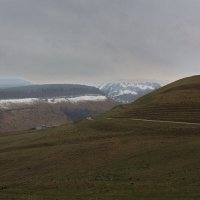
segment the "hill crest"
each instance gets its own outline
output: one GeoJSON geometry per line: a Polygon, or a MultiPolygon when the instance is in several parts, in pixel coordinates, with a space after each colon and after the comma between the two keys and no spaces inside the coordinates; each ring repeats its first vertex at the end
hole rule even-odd
{"type": "Polygon", "coordinates": [[[164,120],[178,121],[195,122],[200,122],[200,75],[189,77],[173,82],[153,92],[142,97],[133,103],[129,105],[117,107],[110,112],[109,114],[114,117],[125,117],[149,119],[164,120]]]}

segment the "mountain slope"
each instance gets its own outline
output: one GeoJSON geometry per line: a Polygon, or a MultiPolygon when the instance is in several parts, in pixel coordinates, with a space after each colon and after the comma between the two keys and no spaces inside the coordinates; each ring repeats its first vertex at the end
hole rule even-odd
{"type": "Polygon", "coordinates": [[[0,89],[0,133],[4,132],[20,130],[25,130],[33,128],[42,127],[40,126],[48,127],[60,125],[69,122],[75,122],[83,118],[95,116],[99,114],[109,110],[117,105],[115,101],[108,99],[98,88],[82,85],[61,84],[57,85],[36,85],[4,89],[0,89]]]}
{"type": "Polygon", "coordinates": [[[92,95],[90,94],[97,95],[103,95],[103,92],[102,92],[98,89],[94,87],[84,85],[72,84],[46,84],[44,85],[34,85],[28,86],[18,87],[3,89],[0,90],[0,99],[13,99],[32,98],[42,98],[61,97],[70,97],[86,95],[92,95]]]}
{"type": "Polygon", "coordinates": [[[199,149],[200,141],[199,126],[193,125],[168,124],[147,122],[136,122],[129,119],[120,119],[111,120],[97,119],[89,121],[85,120],[77,124],[70,124],[63,126],[37,131],[32,131],[4,134],[0,134],[0,200],[14,199],[21,200],[27,199],[38,200],[64,200],[68,199],[73,200],[91,200],[95,199],[118,200],[191,200],[195,200],[199,199],[200,193],[199,189],[200,179],[200,147],[199,149]]]}
{"type": "Polygon", "coordinates": [[[147,81],[146,82],[142,81],[132,82],[122,81],[120,82],[112,82],[99,85],[98,88],[102,91],[109,97],[118,102],[123,103],[130,103],[134,101],[140,97],[152,91],[161,87],[161,85],[160,83],[147,81]]]}
{"type": "Polygon", "coordinates": [[[26,130],[41,127],[50,127],[78,121],[87,117],[92,117],[98,115],[107,111],[116,106],[116,103],[108,99],[103,100],[89,101],[91,100],[74,102],[67,101],[55,103],[51,103],[40,101],[33,103],[17,103],[7,104],[2,109],[0,106],[0,133],[3,133],[13,131],[26,130]]]}
{"type": "Polygon", "coordinates": [[[200,122],[200,75],[182,79],[170,84],[163,87],[149,94],[142,97],[136,101],[132,104],[119,107],[113,110],[110,114],[111,116],[120,117],[127,117],[148,119],[169,120],[177,121],[194,122],[200,122]]]}
{"type": "MultiPolygon", "coordinates": [[[[199,186],[200,184],[200,126],[197,124],[185,124],[165,123],[146,121],[134,121],[130,112],[130,118],[126,117],[128,111],[133,111],[139,107],[145,111],[146,107],[160,103],[167,110],[170,103],[178,105],[182,99],[173,97],[177,92],[185,98],[184,105],[189,108],[192,105],[199,105],[199,77],[193,77],[178,81],[146,96],[131,105],[121,106],[114,109],[106,114],[91,120],[86,119],[76,123],[48,129],[36,131],[35,130],[5,134],[0,134],[0,200],[14,199],[21,200],[27,199],[38,200],[63,200],[67,199],[74,200],[78,199],[83,200],[103,199],[110,200],[198,200],[200,196],[199,186]],[[163,100],[163,95],[171,98],[163,100]],[[113,118],[107,118],[112,115],[119,117],[113,118]]],[[[174,110],[177,116],[179,116],[179,110],[174,110]]],[[[194,109],[189,110],[194,113],[194,109]]],[[[183,112],[189,111],[183,109],[183,112]]]]}

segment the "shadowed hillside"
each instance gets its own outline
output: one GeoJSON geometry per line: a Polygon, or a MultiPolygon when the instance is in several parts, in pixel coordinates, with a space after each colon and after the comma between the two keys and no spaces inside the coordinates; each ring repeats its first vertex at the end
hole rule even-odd
{"type": "Polygon", "coordinates": [[[112,110],[112,112],[107,114],[113,117],[126,117],[147,119],[168,120],[175,121],[196,122],[200,122],[200,74],[199,76],[195,76],[179,80],[153,92],[141,98],[132,104],[118,107],[112,110]]]}
{"type": "Polygon", "coordinates": [[[48,84],[44,85],[34,85],[19,87],[3,89],[0,89],[0,99],[13,99],[32,98],[42,98],[59,97],[63,97],[78,96],[90,94],[98,95],[102,95],[103,93],[98,89],[94,87],[84,85],[72,84],[48,84]]]}
{"type": "Polygon", "coordinates": [[[114,101],[108,99],[104,101],[97,101],[95,102],[89,101],[73,103],[69,102],[63,102],[51,104],[45,102],[41,102],[32,104],[25,104],[13,105],[9,108],[5,109],[0,109],[0,133],[12,131],[26,130],[42,126],[48,127],[61,125],[67,123],[75,122],[81,119],[98,115],[107,111],[117,105],[114,101]]]}

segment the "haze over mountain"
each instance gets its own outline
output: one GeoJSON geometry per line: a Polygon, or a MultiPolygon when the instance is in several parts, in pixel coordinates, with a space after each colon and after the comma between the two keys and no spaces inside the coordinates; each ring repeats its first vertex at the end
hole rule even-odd
{"type": "Polygon", "coordinates": [[[5,88],[17,87],[22,86],[27,86],[33,84],[30,82],[22,79],[12,78],[0,78],[0,89],[5,88]]]}

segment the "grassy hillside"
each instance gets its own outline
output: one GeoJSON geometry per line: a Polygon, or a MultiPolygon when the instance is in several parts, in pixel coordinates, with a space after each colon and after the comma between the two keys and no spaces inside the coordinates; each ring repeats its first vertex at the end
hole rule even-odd
{"type": "Polygon", "coordinates": [[[0,135],[0,199],[12,200],[29,199],[33,200],[58,199],[75,199],[92,200],[96,199],[117,200],[134,200],[150,199],[154,200],[177,199],[200,199],[199,187],[200,183],[200,127],[196,125],[173,125],[148,122],[135,122],[125,119],[114,119],[112,120],[96,120],[88,122],[84,121],[78,124],[59,127],[41,131],[37,131],[14,133],[0,135]]]}
{"type": "Polygon", "coordinates": [[[132,104],[118,107],[108,114],[109,115],[115,117],[127,117],[148,119],[169,120],[175,121],[196,122],[200,122],[200,75],[196,76],[185,78],[170,84],[147,95],[141,98],[132,104]]]}
{"type": "MultiPolygon", "coordinates": [[[[30,131],[10,133],[0,135],[0,199],[4,200],[25,200],[29,199],[34,200],[98,200],[195,200],[200,199],[200,125],[196,124],[182,124],[151,122],[134,121],[132,118],[105,118],[108,114],[96,118],[93,120],[84,120],[78,123],[66,125],[39,131],[30,131]]],[[[152,98],[159,99],[161,94],[172,88],[170,85],[150,95],[152,98]]],[[[146,95],[143,100],[131,105],[134,109],[138,106],[144,106],[144,101],[151,102],[146,95]]],[[[118,114],[125,108],[119,107],[110,112],[118,114]]],[[[198,103],[198,100],[189,100],[189,97],[186,101],[198,103]]],[[[176,81],[175,87],[183,86],[176,81]]],[[[177,116],[179,116],[179,109],[177,109],[177,116]]],[[[189,112],[186,108],[182,112],[189,112]]],[[[185,105],[190,105],[190,103],[185,102],[185,105]]]]}

